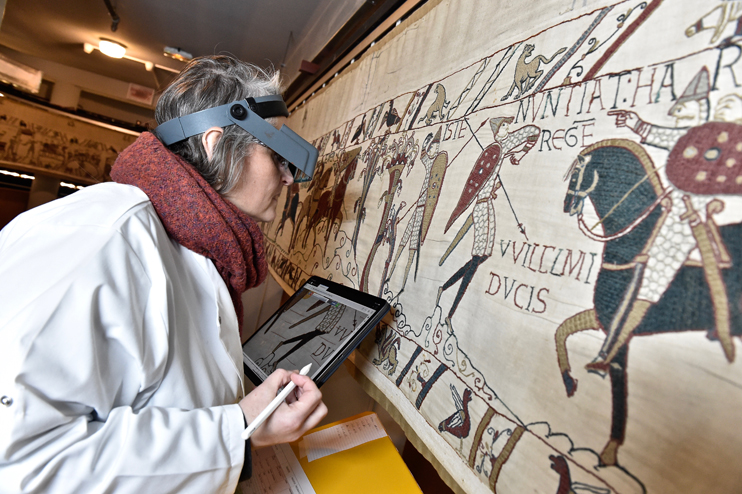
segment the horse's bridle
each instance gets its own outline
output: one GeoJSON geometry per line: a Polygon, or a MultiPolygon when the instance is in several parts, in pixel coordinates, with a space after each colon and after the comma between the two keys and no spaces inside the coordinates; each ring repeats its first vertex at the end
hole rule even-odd
{"type": "MultiPolygon", "coordinates": [[[[642,222],[647,218],[656,207],[660,205],[665,198],[672,192],[673,188],[667,188],[635,219],[631,223],[612,235],[600,235],[593,232],[592,230],[608,218],[629,196],[637,188],[650,177],[650,173],[646,173],[645,176],[629,189],[624,195],[592,228],[587,225],[584,220],[584,216],[580,211],[577,218],[579,227],[582,233],[592,240],[600,242],[608,242],[622,237],[630,233],[642,222]]],[[[590,157],[584,157],[578,154],[578,158],[572,165],[565,176],[565,179],[572,176],[577,169],[579,172],[579,184],[582,184],[582,178],[590,157]]],[[[594,177],[593,181],[588,189],[579,191],[574,191],[568,190],[568,194],[572,194],[583,199],[588,195],[596,188],[599,177],[597,170],[594,170],[594,177]]],[[[660,169],[656,169],[651,173],[656,174],[660,169]]]]}
{"type": "Polygon", "coordinates": [[[635,219],[628,225],[612,235],[600,235],[592,232],[590,228],[585,222],[582,213],[578,213],[578,225],[582,233],[586,235],[590,239],[601,242],[608,242],[622,237],[631,232],[650,215],[653,210],[672,192],[672,188],[668,188],[660,195],[635,219]]]}

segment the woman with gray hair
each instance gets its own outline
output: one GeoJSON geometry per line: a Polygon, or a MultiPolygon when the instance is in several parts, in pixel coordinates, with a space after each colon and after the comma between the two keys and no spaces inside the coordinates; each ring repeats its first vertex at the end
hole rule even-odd
{"type": "Polygon", "coordinates": [[[99,184],[20,215],[0,233],[0,346],[6,353],[0,371],[0,482],[3,492],[234,492],[239,479],[250,475],[250,445],[240,438],[244,429],[290,380],[298,389],[249,439],[257,447],[295,440],[320,421],[327,411],[316,385],[307,377],[279,369],[245,397],[240,334],[242,314],[241,293],[265,280],[267,269],[259,221],[272,221],[282,187],[311,176],[317,155],[316,149],[280,123],[287,114],[276,76],[224,55],[193,60],[163,93],[156,108],[157,130],[144,133],[119,156],[111,172],[114,183],[99,184]]]}

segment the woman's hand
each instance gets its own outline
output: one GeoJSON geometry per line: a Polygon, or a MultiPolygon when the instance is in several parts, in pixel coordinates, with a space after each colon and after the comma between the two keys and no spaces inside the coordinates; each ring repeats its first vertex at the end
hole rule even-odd
{"type": "Polygon", "coordinates": [[[259,386],[241,400],[239,404],[249,425],[276,396],[281,388],[292,381],[296,384],[295,390],[251,436],[251,442],[254,447],[261,447],[294,441],[300,437],[306,432],[317,425],[327,412],[327,407],[322,401],[322,394],[314,383],[309,377],[300,375],[297,371],[290,372],[279,368],[274,372],[259,386]]]}

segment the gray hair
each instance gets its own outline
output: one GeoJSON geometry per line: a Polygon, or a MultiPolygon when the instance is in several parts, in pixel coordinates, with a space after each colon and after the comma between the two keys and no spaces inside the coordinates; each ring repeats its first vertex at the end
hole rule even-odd
{"type": "MultiPolygon", "coordinates": [[[[216,55],[192,60],[163,92],[158,100],[155,112],[155,119],[159,125],[171,119],[246,98],[281,94],[279,74],[271,70],[265,70],[227,55],[216,55]]],[[[225,195],[239,182],[243,169],[241,164],[251,153],[258,140],[235,124],[224,128],[224,133],[217,143],[210,160],[201,141],[203,133],[173,144],[167,147],[193,166],[218,193],[225,195]]],[[[275,119],[265,119],[270,123],[274,123],[275,119]]]]}

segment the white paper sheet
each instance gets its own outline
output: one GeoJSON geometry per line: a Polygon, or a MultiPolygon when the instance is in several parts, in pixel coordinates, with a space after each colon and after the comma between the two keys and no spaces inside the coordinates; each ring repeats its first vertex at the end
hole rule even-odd
{"type": "Polygon", "coordinates": [[[289,445],[283,444],[252,451],[253,471],[252,478],[239,484],[242,494],[316,494],[289,445]]]}
{"type": "Polygon", "coordinates": [[[331,454],[346,450],[373,440],[381,438],[387,435],[377,416],[372,414],[310,434],[304,437],[300,446],[301,456],[306,452],[309,462],[331,454]]]}

